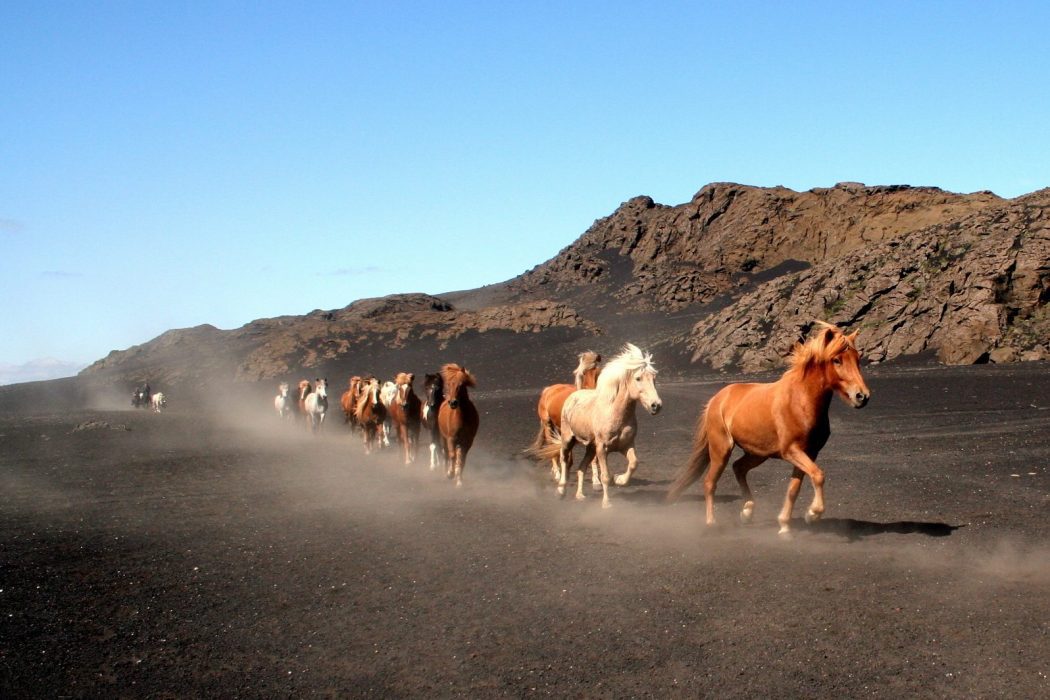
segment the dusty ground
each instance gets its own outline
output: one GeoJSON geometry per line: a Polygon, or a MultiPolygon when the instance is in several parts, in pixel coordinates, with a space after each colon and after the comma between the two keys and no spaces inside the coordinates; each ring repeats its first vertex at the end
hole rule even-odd
{"type": "Polygon", "coordinates": [[[640,480],[613,493],[614,508],[557,499],[544,470],[512,458],[534,433],[533,391],[476,393],[484,422],[460,491],[421,464],[404,468],[388,453],[367,458],[336,421],[321,439],[279,426],[264,406],[226,405],[224,415],[199,414],[174,399],[168,413],[0,406],[0,696],[397,696],[1046,697],[1050,692],[1050,365],[956,369],[870,368],[871,404],[860,412],[833,405],[833,435],[820,460],[828,474],[826,520],[809,528],[799,519],[812,491],[804,488],[791,541],[776,537],[775,514],[786,486],[787,467],[773,462],[752,473],[759,502],[754,525],[739,525],[735,482],[727,475],[721,485],[718,527],[704,528],[698,490],[672,508],[660,499],[685,457],[697,411],[719,382],[659,383],[666,410],[659,417],[640,416],[640,480]],[[110,426],[73,432],[92,419],[110,426]]]}

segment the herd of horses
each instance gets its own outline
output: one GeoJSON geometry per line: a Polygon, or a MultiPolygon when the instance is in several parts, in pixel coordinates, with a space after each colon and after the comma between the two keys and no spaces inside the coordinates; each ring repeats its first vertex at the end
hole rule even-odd
{"type": "MultiPolygon", "coordinates": [[[[475,377],[459,364],[448,363],[439,372],[425,375],[423,399],[414,392],[414,373],[402,372],[381,385],[376,376],[357,375],[350,377],[347,390],[339,397],[345,423],[362,438],[365,455],[389,445],[392,433],[400,446],[404,464],[413,464],[417,458],[420,434],[425,426],[430,439],[430,470],[444,465],[447,477],[460,486],[467,454],[473,444],[480,422],[479,414],[469,395],[469,388],[475,386],[475,377]]],[[[281,418],[301,417],[310,431],[316,433],[322,430],[328,411],[327,379],[299,381],[297,399],[292,399],[288,383],[281,383],[273,405],[281,418]]]]}
{"type": "MultiPolygon", "coordinates": [[[[770,458],[781,458],[793,467],[787,491],[778,519],[780,535],[789,534],[791,515],[804,478],[809,477],[815,494],[804,518],[808,524],[820,519],[824,511],[824,473],[814,461],[830,436],[828,412],[834,393],[855,409],[866,405],[871,395],[861,372],[855,333],[847,334],[833,325],[817,320],[815,333],[794,347],[787,370],[775,382],[727,384],[709,400],[699,416],[690,458],[666,496],[672,502],[703,475],[707,525],[715,524],[714,497],[718,481],[736,447],[744,452],[732,464],[744,500],[740,520],[751,522],[755,503],[746,474],[770,458]]],[[[542,389],[537,406],[539,433],[523,454],[541,463],[549,460],[559,496],[565,496],[574,445],[584,445],[584,457],[576,466],[576,499],[584,499],[584,473],[590,466],[593,487],[602,491],[602,507],[609,507],[609,484],[628,485],[636,469],[637,406],[655,416],[662,409],[651,355],[628,342],[620,353],[602,366],[600,355],[591,351],[580,353],[572,384],[555,384],[542,389]],[[626,471],[611,478],[607,458],[610,452],[622,453],[627,459],[626,471]]],[[[446,476],[461,486],[463,466],[479,427],[479,415],[467,392],[476,382],[470,372],[456,364],[445,364],[439,373],[425,375],[423,399],[414,394],[414,374],[402,373],[383,385],[373,376],[352,376],[340,402],[346,423],[361,434],[366,454],[389,442],[394,432],[406,464],[414,463],[423,426],[430,434],[430,469],[445,464],[446,476]]],[[[327,380],[300,381],[296,400],[290,396],[288,383],[282,383],[273,403],[280,417],[302,416],[313,433],[322,428],[328,409],[327,380]]]]}

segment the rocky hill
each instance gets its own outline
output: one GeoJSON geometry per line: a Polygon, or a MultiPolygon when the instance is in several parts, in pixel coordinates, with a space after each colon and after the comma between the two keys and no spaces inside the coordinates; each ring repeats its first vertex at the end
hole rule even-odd
{"type": "Polygon", "coordinates": [[[704,187],[686,204],[665,207],[644,196],[629,200],[549,261],[512,280],[482,289],[439,295],[409,294],[357,301],[342,309],[255,321],[228,332],[205,326],[166,333],[147,343],[109,355],[82,372],[86,377],[199,384],[219,378],[250,382],[318,373],[392,372],[411,363],[437,364],[443,358],[466,358],[499,371],[514,354],[530,353],[543,358],[535,371],[545,376],[519,379],[530,385],[556,375],[585,345],[608,353],[628,339],[657,350],[665,365],[680,371],[736,367],[754,371],[773,367],[815,317],[862,329],[862,350],[879,362],[917,353],[933,353],[943,362],[1015,361],[1050,357],[1046,306],[1050,293],[1050,246],[1046,224],[1050,189],[1008,201],[987,192],[962,195],[924,187],[869,187],[851,182],[805,192],[719,183],[704,187]]]}

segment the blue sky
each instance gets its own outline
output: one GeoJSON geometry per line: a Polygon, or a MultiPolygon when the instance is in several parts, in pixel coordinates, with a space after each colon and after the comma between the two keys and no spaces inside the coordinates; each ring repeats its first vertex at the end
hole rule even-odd
{"type": "Polygon", "coordinates": [[[663,203],[680,204],[712,180],[807,189],[849,180],[878,184],[931,185],[962,192],[989,189],[1008,198],[1050,185],[1049,3],[618,3],[614,2],[438,3],[48,2],[9,0],[0,4],[0,244],[0,366],[18,367],[44,357],[81,365],[170,329],[208,323],[228,329],[262,317],[341,307],[361,297],[416,291],[438,293],[503,281],[545,261],[632,195],[646,194],[663,203]]]}

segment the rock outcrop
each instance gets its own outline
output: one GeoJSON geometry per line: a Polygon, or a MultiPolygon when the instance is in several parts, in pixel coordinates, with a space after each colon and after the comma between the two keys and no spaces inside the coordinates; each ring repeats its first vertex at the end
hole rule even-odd
{"type": "Polygon", "coordinates": [[[860,345],[868,358],[878,361],[933,351],[940,362],[965,365],[973,362],[1050,359],[1050,319],[1047,314],[1050,286],[1050,190],[1044,190],[949,222],[925,227],[765,283],[726,308],[697,323],[688,336],[694,360],[718,368],[737,367],[752,371],[773,368],[815,318],[861,331],[860,345]]]}

